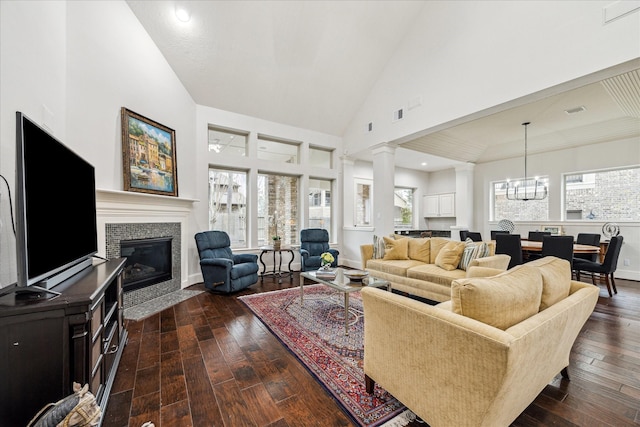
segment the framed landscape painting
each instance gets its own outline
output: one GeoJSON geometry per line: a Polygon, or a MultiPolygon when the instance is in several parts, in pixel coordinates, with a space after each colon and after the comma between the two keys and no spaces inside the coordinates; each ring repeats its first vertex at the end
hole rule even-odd
{"type": "Polygon", "coordinates": [[[544,225],[542,226],[541,227],[541,231],[545,232],[549,232],[553,235],[562,235],[562,226],[552,225],[544,225]]]}
{"type": "Polygon", "coordinates": [[[124,190],[129,191],[165,195],[178,196],[177,172],[175,142],[175,131],[123,107],[121,111],[122,127],[122,142],[124,190]]]}

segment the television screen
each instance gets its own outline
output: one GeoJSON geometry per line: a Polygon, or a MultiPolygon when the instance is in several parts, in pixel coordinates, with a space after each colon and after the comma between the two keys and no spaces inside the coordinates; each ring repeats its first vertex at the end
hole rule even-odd
{"type": "Polygon", "coordinates": [[[18,111],[17,118],[16,213],[17,235],[18,286],[30,286],[59,273],[89,258],[97,252],[95,168],[23,114],[18,111]]]}

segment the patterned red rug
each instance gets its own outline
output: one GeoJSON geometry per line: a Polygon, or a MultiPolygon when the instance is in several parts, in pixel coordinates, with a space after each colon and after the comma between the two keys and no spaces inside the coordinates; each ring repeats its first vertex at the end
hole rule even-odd
{"type": "Polygon", "coordinates": [[[408,414],[397,417],[404,412],[408,412],[404,406],[386,391],[377,386],[373,396],[365,392],[363,366],[363,330],[362,303],[359,291],[350,294],[349,335],[345,337],[344,328],[344,295],[336,292],[321,284],[304,286],[304,304],[300,305],[300,288],[293,288],[258,294],[239,297],[306,367],[311,372],[358,425],[370,427],[378,426],[396,417],[389,425],[407,425],[404,421],[408,414]]]}

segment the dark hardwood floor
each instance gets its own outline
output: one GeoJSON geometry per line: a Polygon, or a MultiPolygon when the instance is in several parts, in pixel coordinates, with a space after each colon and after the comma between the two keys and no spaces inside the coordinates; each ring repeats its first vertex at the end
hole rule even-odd
{"type": "MultiPolygon", "coordinates": [[[[185,426],[205,427],[270,426],[354,426],[349,418],[304,368],[236,297],[215,295],[206,292],[138,322],[128,321],[129,340],[119,367],[103,423],[104,427],[138,427],[151,420],[156,427],[185,426]]],[[[617,279],[618,294],[611,299],[602,288],[597,306],[574,345],[570,367],[571,381],[562,380],[559,374],[517,419],[512,426],[640,426],[640,283],[617,279]]],[[[298,274],[291,282],[284,278],[282,285],[269,278],[240,293],[240,295],[298,286],[298,274]]],[[[204,289],[203,285],[194,285],[189,289],[204,289]]],[[[424,423],[413,422],[410,426],[421,427],[424,423]]]]}

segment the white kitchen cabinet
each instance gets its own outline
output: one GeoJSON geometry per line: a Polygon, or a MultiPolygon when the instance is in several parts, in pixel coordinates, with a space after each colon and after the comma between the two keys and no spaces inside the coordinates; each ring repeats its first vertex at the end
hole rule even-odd
{"type": "Polygon", "coordinates": [[[445,194],[429,195],[424,196],[423,205],[424,217],[455,217],[455,193],[443,193],[445,194]]]}

